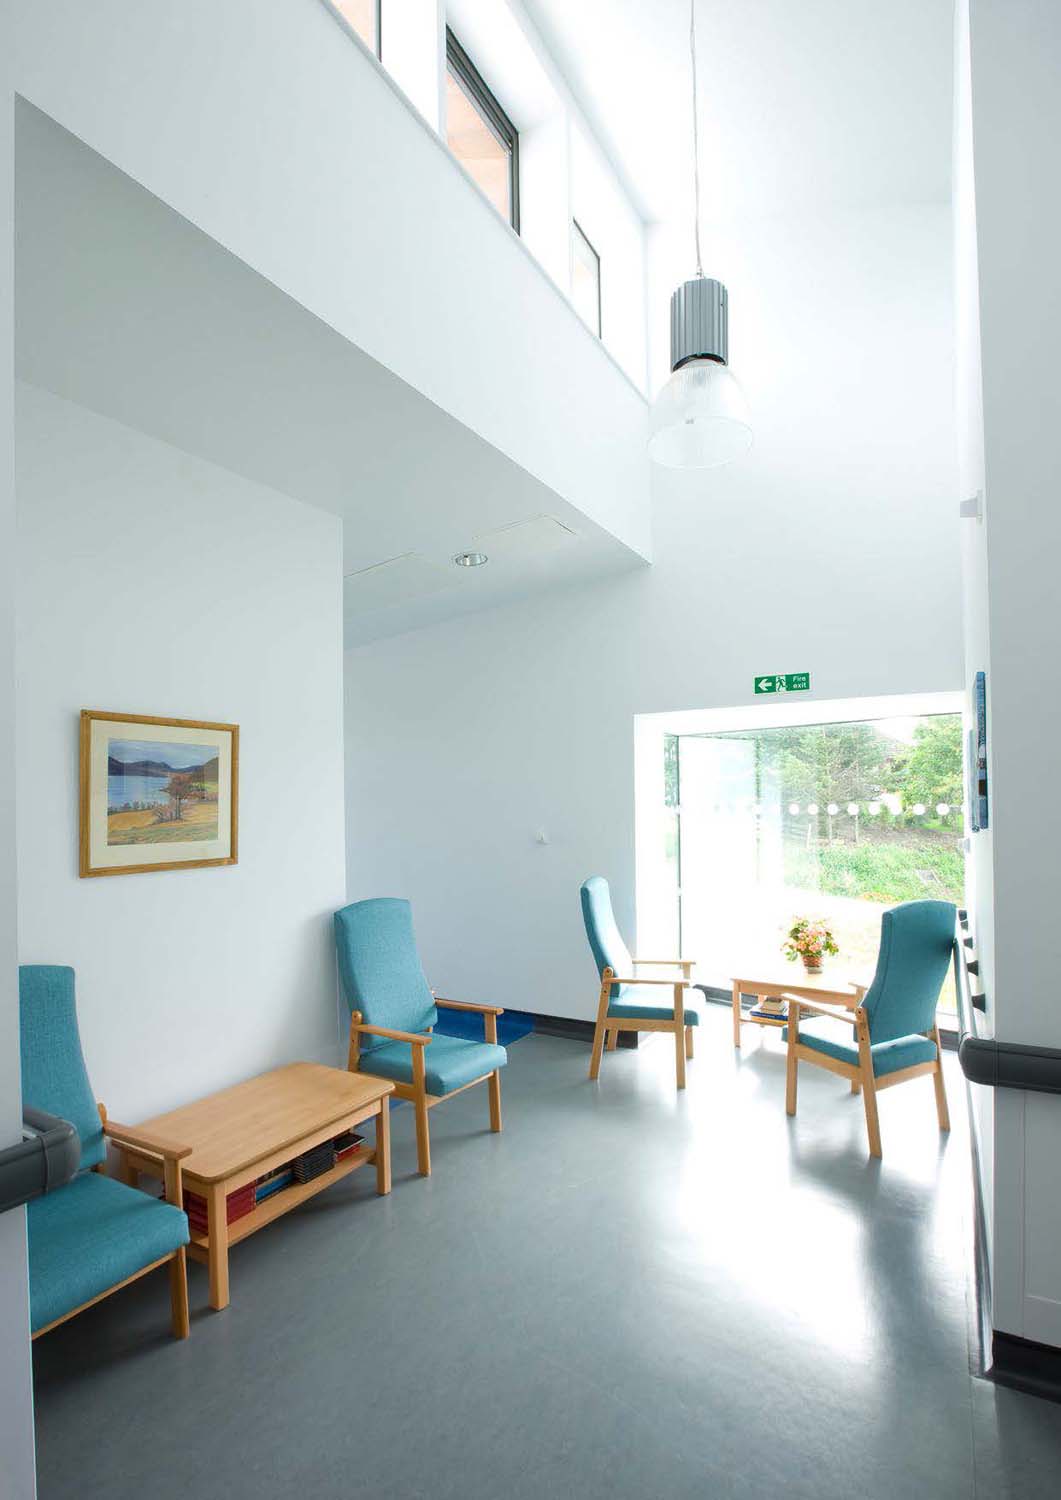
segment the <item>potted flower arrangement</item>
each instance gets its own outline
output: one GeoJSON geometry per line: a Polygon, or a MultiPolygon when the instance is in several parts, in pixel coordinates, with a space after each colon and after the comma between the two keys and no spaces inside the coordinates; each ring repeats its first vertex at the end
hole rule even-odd
{"type": "Polygon", "coordinates": [[[781,949],[789,961],[802,960],[807,973],[816,974],[821,972],[825,954],[836,955],[839,950],[831,931],[823,920],[800,917],[795,920],[781,949]]]}

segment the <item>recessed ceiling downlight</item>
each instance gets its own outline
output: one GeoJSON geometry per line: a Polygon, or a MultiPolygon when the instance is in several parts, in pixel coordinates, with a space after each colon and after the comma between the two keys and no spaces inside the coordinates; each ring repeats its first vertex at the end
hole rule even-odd
{"type": "Polygon", "coordinates": [[[487,554],[477,551],[464,551],[454,555],[453,560],[454,564],[463,568],[477,568],[486,564],[488,560],[487,554]]]}

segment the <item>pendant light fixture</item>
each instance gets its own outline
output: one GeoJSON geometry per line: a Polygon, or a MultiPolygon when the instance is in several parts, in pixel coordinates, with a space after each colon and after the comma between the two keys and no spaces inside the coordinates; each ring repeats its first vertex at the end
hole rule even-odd
{"type": "Polygon", "coordinates": [[[697,469],[715,467],[729,462],[750,448],[753,436],[748,405],[742,389],[728,367],[728,293],[722,282],[704,276],[701,260],[700,235],[700,181],[695,0],[690,0],[690,51],[691,55],[694,167],[696,277],[682,284],[672,295],[670,308],[671,376],[658,395],[650,415],[649,454],[654,461],[666,467],[697,469]]]}

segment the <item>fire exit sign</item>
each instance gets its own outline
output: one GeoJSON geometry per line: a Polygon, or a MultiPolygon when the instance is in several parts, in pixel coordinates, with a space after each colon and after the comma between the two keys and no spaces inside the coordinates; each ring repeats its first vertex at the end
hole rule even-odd
{"type": "Polygon", "coordinates": [[[767,674],[755,677],[754,690],[755,694],[767,694],[810,690],[810,675],[808,671],[801,673],[777,674],[767,674]]]}

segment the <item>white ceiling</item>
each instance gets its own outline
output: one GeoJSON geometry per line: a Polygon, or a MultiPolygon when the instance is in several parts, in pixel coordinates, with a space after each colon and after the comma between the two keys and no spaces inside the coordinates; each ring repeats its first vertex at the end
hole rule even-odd
{"type": "MultiPolygon", "coordinates": [[[[953,0],[696,0],[705,222],[831,206],[855,207],[894,201],[946,201],[950,188],[952,32],[953,0]]],[[[646,220],[666,223],[692,217],[692,168],[688,0],[522,0],[646,220]]]]}
{"type": "Polygon", "coordinates": [[[27,381],[341,517],[344,525],[346,643],[356,644],[541,591],[642,566],[644,560],[530,474],[346,340],[32,106],[19,102],[16,140],[16,373],[27,381]],[[477,544],[491,556],[486,568],[455,568],[451,555],[477,544]],[[377,572],[362,571],[398,559],[402,563],[377,572]]]}

